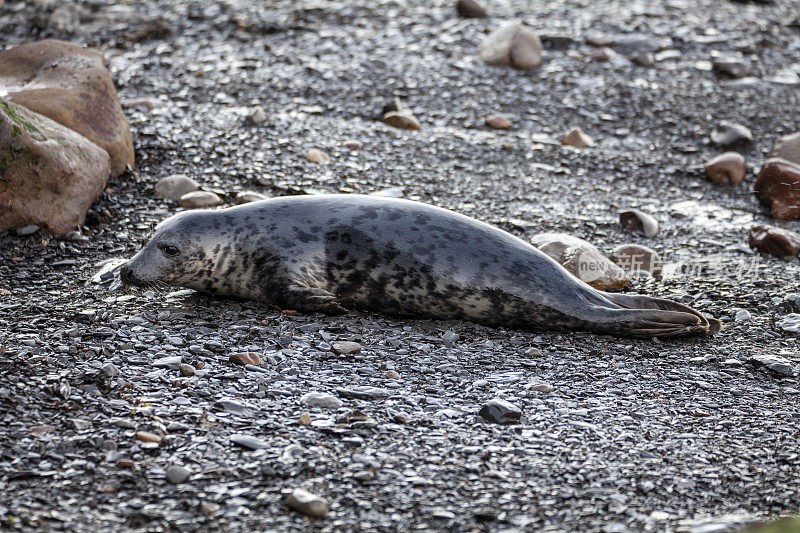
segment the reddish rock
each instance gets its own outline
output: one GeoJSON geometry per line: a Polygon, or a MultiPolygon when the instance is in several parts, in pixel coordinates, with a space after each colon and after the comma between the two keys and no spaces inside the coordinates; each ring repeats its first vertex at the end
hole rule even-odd
{"type": "Polygon", "coordinates": [[[485,122],[488,126],[494,129],[498,129],[507,130],[512,128],[513,124],[511,120],[501,115],[491,115],[486,118],[485,122]]]}
{"type": "Polygon", "coordinates": [[[0,228],[9,229],[34,224],[54,234],[63,234],[76,229],[83,223],[87,210],[102,192],[112,171],[108,153],[80,135],[47,118],[0,98],[0,228]]]}
{"type": "Polygon", "coordinates": [[[259,355],[254,352],[243,352],[230,355],[229,359],[232,363],[240,365],[261,365],[261,360],[259,355]]]}
{"type": "Polygon", "coordinates": [[[746,165],[744,157],[740,154],[736,152],[726,152],[713,158],[706,163],[705,168],[705,173],[710,180],[718,183],[733,184],[739,184],[743,182],[746,172],[746,165]]]}
{"type": "Polygon", "coordinates": [[[136,439],[142,442],[150,442],[158,444],[162,443],[163,437],[160,435],[155,433],[144,431],[139,431],[134,434],[136,439]]]}
{"type": "Polygon", "coordinates": [[[786,257],[797,256],[800,252],[800,234],[770,225],[757,225],[752,227],[749,236],[749,244],[754,249],[760,250],[769,254],[781,257],[786,257]]]}
{"type": "Polygon", "coordinates": [[[122,110],[114,85],[106,68],[103,55],[75,44],[56,40],[45,40],[21,45],[0,52],[0,92],[10,102],[16,103],[45,116],[82,135],[108,152],[111,159],[111,169],[114,175],[122,173],[128,165],[134,165],[134,153],[132,137],[128,122],[122,110]]]}
{"type": "Polygon", "coordinates": [[[800,165],[800,132],[796,132],[782,137],[776,140],[770,155],[771,158],[780,158],[791,162],[800,165]]]}
{"type": "Polygon", "coordinates": [[[800,166],[786,160],[772,157],[765,162],[757,178],[754,188],[757,197],[762,204],[769,206],[772,210],[772,217],[779,220],[787,220],[800,218],[800,166]]]}

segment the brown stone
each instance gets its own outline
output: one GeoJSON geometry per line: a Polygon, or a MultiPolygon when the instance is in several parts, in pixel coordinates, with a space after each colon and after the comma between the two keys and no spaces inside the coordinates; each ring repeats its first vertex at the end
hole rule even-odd
{"type": "Polygon", "coordinates": [[[525,70],[537,67],[542,63],[542,55],[543,45],[538,35],[519,21],[512,21],[501,26],[489,34],[480,45],[478,51],[478,57],[487,64],[511,66],[515,68],[525,70]]]}
{"type": "Polygon", "coordinates": [[[240,365],[261,365],[261,360],[258,354],[254,352],[243,352],[230,355],[229,359],[232,363],[240,365]]]}
{"type": "Polygon", "coordinates": [[[760,250],[769,254],[781,257],[786,257],[797,256],[800,252],[800,234],[788,230],[765,224],[753,226],[749,235],[749,244],[754,249],[760,250]]]}
{"type": "Polygon", "coordinates": [[[622,269],[607,258],[593,245],[585,240],[562,233],[545,233],[531,237],[531,243],[557,262],[573,275],[597,289],[602,290],[620,289],[630,284],[630,278],[622,269]]]}
{"type": "Polygon", "coordinates": [[[513,122],[505,116],[499,115],[491,115],[486,118],[485,122],[488,126],[494,129],[508,130],[513,127],[513,122]]]}
{"type": "Polygon", "coordinates": [[[76,229],[83,223],[87,210],[103,191],[111,172],[110,160],[106,152],[82,136],[45,117],[0,98],[0,228],[9,229],[33,224],[55,234],[63,234],[76,229]]]}
{"type": "Polygon", "coordinates": [[[659,231],[659,225],[657,220],[650,215],[641,211],[634,209],[620,212],[619,216],[621,224],[625,227],[633,230],[647,237],[653,237],[657,235],[659,231]]]}
{"type": "Polygon", "coordinates": [[[744,157],[740,154],[736,152],[726,152],[713,158],[706,163],[705,168],[705,173],[710,180],[718,183],[733,184],[739,184],[743,182],[746,172],[746,165],[744,157]]]}
{"type": "Polygon", "coordinates": [[[592,146],[594,144],[593,140],[578,127],[574,127],[558,140],[564,145],[571,146],[577,148],[584,148],[592,146]]]}
{"type": "Polygon", "coordinates": [[[487,16],[487,11],[484,5],[483,5],[476,0],[458,0],[456,4],[456,10],[459,15],[464,18],[483,18],[487,16]]]}
{"type": "Polygon", "coordinates": [[[135,433],[135,438],[142,442],[150,442],[158,444],[162,443],[163,437],[155,433],[144,431],[140,431],[135,433]]]}
{"type": "Polygon", "coordinates": [[[654,276],[658,275],[662,272],[663,264],[659,254],[654,250],[645,246],[634,244],[623,244],[613,249],[611,256],[613,261],[627,272],[645,271],[654,276]]]}
{"type": "Polygon", "coordinates": [[[782,137],[776,140],[770,155],[771,158],[780,158],[791,162],[800,165],[800,132],[796,132],[782,137]]]}
{"type": "Polygon", "coordinates": [[[128,165],[134,165],[134,152],[131,131],[118,99],[111,77],[105,67],[103,55],[75,44],[56,40],[46,40],[20,45],[0,53],[0,96],[50,118],[85,137],[108,152],[111,159],[111,169],[114,176],[122,173],[128,165]]]}
{"type": "Polygon", "coordinates": [[[757,178],[754,188],[757,197],[762,204],[769,206],[772,210],[772,217],[779,220],[787,220],[800,218],[800,166],[786,160],[772,157],[765,162],[757,178]]]}

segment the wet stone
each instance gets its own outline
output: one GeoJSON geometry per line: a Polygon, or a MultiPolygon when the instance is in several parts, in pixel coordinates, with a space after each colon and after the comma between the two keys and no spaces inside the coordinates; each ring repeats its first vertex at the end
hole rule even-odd
{"type": "Polygon", "coordinates": [[[242,353],[231,354],[229,357],[230,362],[239,365],[261,365],[261,358],[257,353],[253,352],[240,352],[242,353]]]}
{"type": "Polygon", "coordinates": [[[337,341],[332,344],[332,348],[335,354],[340,355],[350,355],[359,353],[362,349],[362,347],[359,343],[350,341],[337,341]]]}
{"type": "Polygon", "coordinates": [[[167,368],[177,370],[182,362],[183,358],[182,356],[169,356],[165,357],[159,358],[152,362],[152,366],[158,368],[167,368]]]}
{"type": "Polygon", "coordinates": [[[758,175],[754,186],[754,190],[758,199],[763,204],[772,208],[772,217],[778,220],[788,220],[800,218],[800,166],[785,160],[776,158],[771,158],[766,161],[758,175]]]}
{"type": "Polygon", "coordinates": [[[356,386],[358,387],[346,388],[337,388],[336,391],[341,397],[367,400],[378,400],[386,398],[391,394],[389,390],[380,387],[362,386],[356,386]]]}
{"type": "Polygon", "coordinates": [[[755,355],[751,357],[751,361],[764,366],[777,375],[789,377],[794,376],[796,372],[791,362],[785,358],[777,355],[755,355]]]}
{"type": "Polygon", "coordinates": [[[135,433],[135,438],[140,441],[146,443],[151,443],[160,444],[164,438],[160,435],[152,432],[144,431],[140,431],[135,433]]]}
{"type": "Polygon", "coordinates": [[[234,444],[238,446],[252,450],[265,449],[269,447],[269,444],[263,440],[253,436],[241,434],[235,434],[230,436],[230,441],[234,444]]]}
{"type": "Polygon", "coordinates": [[[251,416],[253,413],[253,408],[235,400],[222,398],[213,403],[215,407],[228,413],[243,416],[251,416]]]}
{"type": "Polygon", "coordinates": [[[112,363],[109,362],[104,364],[101,369],[103,373],[107,376],[111,377],[115,377],[119,375],[120,371],[118,367],[112,363]]]}
{"type": "Polygon", "coordinates": [[[237,204],[243,204],[252,202],[257,201],[265,200],[269,198],[269,197],[263,194],[253,191],[243,191],[237,193],[235,199],[237,204]]]}
{"type": "Polygon", "coordinates": [[[753,248],[778,257],[786,257],[797,256],[800,252],[800,234],[796,233],[792,231],[764,224],[752,226],[749,236],[749,244],[753,248]]]}
{"type": "Polygon", "coordinates": [[[659,231],[659,223],[653,216],[636,209],[632,209],[620,212],[619,217],[621,225],[650,238],[655,237],[659,231]]]}
{"type": "Polygon", "coordinates": [[[479,416],[489,423],[504,424],[516,424],[520,423],[522,416],[522,411],[515,405],[505,400],[496,398],[489,401],[481,407],[478,413],[479,416]]]}
{"type": "Polygon", "coordinates": [[[476,0],[457,0],[455,8],[459,16],[466,18],[483,18],[487,16],[487,11],[484,5],[476,0]]]}
{"type": "Polygon", "coordinates": [[[776,323],[782,330],[787,331],[793,333],[800,333],[800,314],[795,313],[791,313],[784,318],[776,323]]]}
{"type": "Polygon", "coordinates": [[[753,139],[752,133],[748,127],[730,121],[724,120],[719,122],[715,128],[711,132],[710,137],[712,142],[716,145],[724,147],[731,146],[749,144],[753,139]]]}
{"type": "Polygon", "coordinates": [[[296,511],[313,518],[322,518],[329,512],[329,504],[326,499],[303,489],[295,489],[286,499],[287,506],[296,511]]]}
{"type": "Polygon", "coordinates": [[[736,152],[726,152],[709,160],[704,167],[705,173],[709,180],[719,183],[728,184],[739,184],[743,182],[746,174],[746,163],[744,157],[740,154],[736,152]]]}
{"type": "Polygon", "coordinates": [[[157,182],[154,187],[154,193],[157,198],[176,201],[186,194],[199,190],[199,184],[191,178],[182,174],[175,174],[164,177],[157,182]]]}
{"type": "Polygon", "coordinates": [[[191,471],[186,468],[182,466],[176,465],[171,465],[166,471],[166,478],[168,482],[174,484],[178,484],[183,482],[187,480],[191,475],[191,471]]]}
{"type": "Polygon", "coordinates": [[[300,403],[301,403],[310,407],[333,408],[337,408],[342,406],[343,402],[336,397],[330,394],[318,392],[310,392],[303,395],[300,399],[300,403]]]}
{"type": "Polygon", "coordinates": [[[222,200],[216,193],[208,191],[195,191],[182,195],[178,201],[178,202],[181,207],[192,209],[209,208],[222,204],[222,200]]]}
{"type": "Polygon", "coordinates": [[[179,369],[180,375],[186,377],[190,377],[195,375],[195,367],[189,364],[184,363],[179,365],[179,369]]]}

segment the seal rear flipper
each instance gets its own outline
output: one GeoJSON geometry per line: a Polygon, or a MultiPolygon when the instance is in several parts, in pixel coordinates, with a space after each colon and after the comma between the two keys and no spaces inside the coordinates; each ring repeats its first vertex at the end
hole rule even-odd
{"type": "Polygon", "coordinates": [[[624,318],[620,316],[616,319],[626,323],[631,335],[646,337],[671,337],[693,335],[713,335],[719,332],[722,327],[721,322],[714,318],[710,319],[690,307],[670,300],[640,295],[632,295],[616,293],[601,293],[605,298],[624,309],[616,311],[618,315],[631,315],[624,318]]]}
{"type": "Polygon", "coordinates": [[[323,289],[293,285],[286,288],[280,299],[281,304],[295,310],[309,313],[316,312],[328,314],[342,314],[349,311],[341,306],[337,300],[336,295],[323,289]]]}

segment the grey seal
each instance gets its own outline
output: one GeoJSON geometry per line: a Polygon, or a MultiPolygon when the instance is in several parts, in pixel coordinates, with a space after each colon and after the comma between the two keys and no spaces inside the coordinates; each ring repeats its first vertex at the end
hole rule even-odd
{"type": "Polygon", "coordinates": [[[178,213],[159,224],[145,246],[120,270],[124,284],[141,287],[156,285],[180,286],[214,294],[259,300],[303,312],[341,313],[351,308],[416,318],[461,319],[490,326],[531,329],[577,329],[607,334],[650,338],[715,334],[721,324],[680,303],[645,296],[600,292],[581,281],[535,247],[500,229],[452,211],[413,201],[361,195],[319,195],[280,197],[219,210],[197,210],[178,213]]]}

